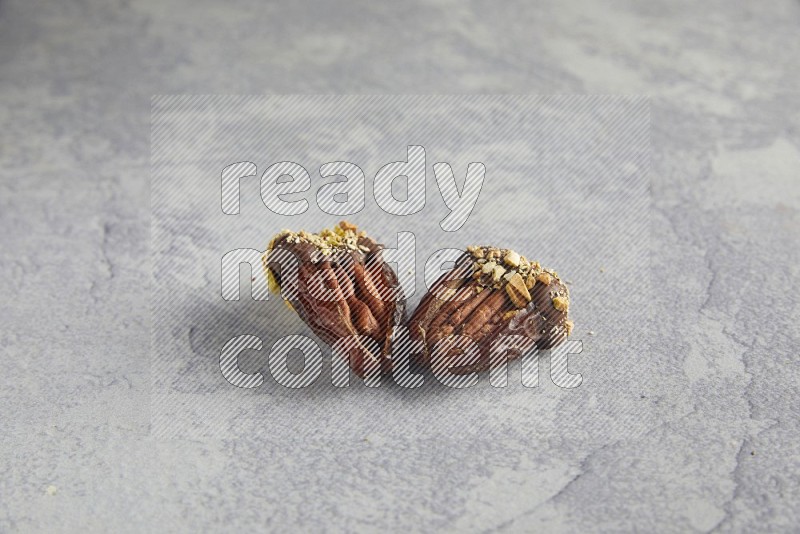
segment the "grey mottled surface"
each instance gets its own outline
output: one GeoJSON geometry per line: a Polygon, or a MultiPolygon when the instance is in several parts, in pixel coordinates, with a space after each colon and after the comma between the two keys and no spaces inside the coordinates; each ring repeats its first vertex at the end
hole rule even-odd
{"type": "Polygon", "coordinates": [[[263,8],[260,3],[54,2],[0,0],[0,222],[0,284],[4,297],[0,343],[6,368],[0,381],[0,530],[179,531],[238,528],[499,530],[792,531],[800,519],[800,463],[797,354],[800,318],[796,301],[800,218],[800,92],[800,4],[796,2],[622,2],[460,3],[294,3],[263,8]],[[651,96],[653,197],[651,249],[654,325],[650,350],[641,354],[658,395],[635,398],[648,408],[640,431],[597,440],[588,435],[524,440],[526,428],[515,428],[517,441],[505,442],[506,426],[469,412],[462,426],[425,420],[404,440],[379,432],[367,421],[350,421],[364,432],[323,442],[299,420],[284,422],[279,440],[245,432],[216,440],[158,441],[149,434],[149,96],[164,93],[298,93],[637,93],[651,96]]]}

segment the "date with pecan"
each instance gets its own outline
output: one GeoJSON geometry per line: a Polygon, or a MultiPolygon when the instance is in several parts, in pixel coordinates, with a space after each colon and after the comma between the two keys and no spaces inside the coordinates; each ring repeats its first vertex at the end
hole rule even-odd
{"type": "Polygon", "coordinates": [[[421,343],[423,350],[421,361],[424,365],[448,369],[452,374],[463,374],[482,371],[489,367],[494,342],[502,338],[522,340],[527,342],[508,348],[507,359],[518,357],[528,348],[550,349],[563,341],[571,332],[574,323],[568,319],[569,291],[555,271],[543,268],[538,262],[531,262],[513,250],[487,246],[472,246],[456,261],[454,269],[440,278],[426,295],[409,321],[409,333],[412,339],[421,343]],[[472,355],[467,354],[465,339],[471,340],[472,355]]]}
{"type": "Polygon", "coordinates": [[[405,301],[396,274],[382,258],[383,246],[352,224],[342,220],[335,228],[325,229],[318,233],[282,231],[273,238],[263,259],[271,290],[281,292],[289,305],[324,342],[341,349],[340,356],[347,358],[349,365],[359,377],[364,378],[371,369],[383,375],[391,372],[390,341],[393,328],[403,323],[405,318],[405,301]]]}

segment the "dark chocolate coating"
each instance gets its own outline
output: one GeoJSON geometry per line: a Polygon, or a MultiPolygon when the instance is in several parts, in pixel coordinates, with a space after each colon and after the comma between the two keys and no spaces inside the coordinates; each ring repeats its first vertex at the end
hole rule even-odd
{"type": "MultiPolygon", "coordinates": [[[[348,364],[360,377],[364,377],[370,364],[378,365],[382,374],[391,373],[390,342],[393,328],[405,321],[405,300],[396,274],[382,259],[383,246],[366,236],[358,237],[357,245],[367,248],[367,252],[342,248],[327,256],[320,254],[318,248],[310,243],[291,243],[286,235],[273,243],[273,250],[286,250],[294,254],[299,263],[297,294],[288,302],[321,340],[333,345],[343,338],[365,335],[368,341],[356,343],[350,351],[348,364]],[[321,284],[335,298],[321,299],[316,297],[313,289],[321,284]]],[[[281,263],[267,260],[267,266],[281,288],[284,283],[281,263]]]]}
{"type": "MultiPolygon", "coordinates": [[[[557,296],[568,296],[568,289],[558,277],[552,275],[549,285],[538,281],[530,291],[531,301],[523,308],[517,310],[503,287],[498,288],[486,287],[479,291],[480,284],[468,275],[452,281],[452,272],[443,274],[423,299],[409,321],[410,336],[414,340],[422,343],[424,348],[421,364],[432,365],[432,353],[437,342],[451,335],[467,336],[478,345],[480,353],[476,361],[463,365],[452,367],[447,362],[461,356],[461,351],[454,350],[452,354],[446,353],[438,365],[446,365],[455,375],[486,370],[490,364],[491,344],[501,336],[524,335],[525,341],[517,349],[508,351],[507,356],[509,360],[520,356],[534,345],[540,349],[550,349],[566,339],[568,313],[554,308],[553,298],[557,296]],[[459,297],[448,300],[437,298],[448,287],[459,297]]],[[[466,253],[457,260],[454,270],[461,269],[461,273],[471,273],[472,269],[465,269],[472,264],[472,254],[466,253]]]]}

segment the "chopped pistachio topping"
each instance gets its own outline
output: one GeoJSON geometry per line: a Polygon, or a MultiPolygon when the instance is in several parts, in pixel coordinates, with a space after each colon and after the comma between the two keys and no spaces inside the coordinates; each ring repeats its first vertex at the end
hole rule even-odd
{"type": "Polygon", "coordinates": [[[272,239],[269,246],[269,250],[273,249],[276,242],[284,238],[287,243],[308,243],[314,245],[323,255],[330,255],[339,250],[359,250],[363,252],[370,251],[367,247],[358,245],[358,241],[359,237],[364,237],[366,233],[357,231],[357,226],[347,221],[341,221],[336,227],[324,229],[318,233],[312,233],[302,230],[296,233],[289,230],[283,230],[272,239]]]}
{"type": "MultiPolygon", "coordinates": [[[[532,299],[530,291],[538,282],[550,287],[553,281],[561,282],[555,271],[542,268],[539,262],[529,260],[515,251],[508,249],[492,247],[470,246],[466,251],[471,255],[473,262],[472,266],[473,270],[472,278],[477,281],[479,290],[486,288],[496,289],[504,288],[510,299],[518,309],[526,306],[532,299]]],[[[555,296],[554,301],[554,306],[561,311],[566,311],[568,304],[568,299],[564,296],[555,296]]]]}
{"type": "MultiPolygon", "coordinates": [[[[280,293],[280,287],[272,270],[267,267],[268,261],[268,252],[274,249],[276,244],[283,239],[288,243],[308,243],[313,245],[323,254],[327,256],[341,250],[349,250],[369,252],[368,248],[363,245],[358,245],[358,238],[367,236],[365,232],[359,232],[356,225],[343,220],[335,227],[331,229],[327,228],[317,233],[312,233],[302,230],[296,233],[286,229],[282,230],[271,239],[267,249],[267,253],[261,259],[267,274],[269,288],[272,293],[280,293]]],[[[287,305],[291,308],[291,304],[286,300],[287,305]]]]}
{"type": "Polygon", "coordinates": [[[512,250],[509,250],[503,257],[505,263],[509,266],[513,268],[519,267],[521,258],[519,254],[512,250]]]}
{"type": "Polygon", "coordinates": [[[552,302],[555,309],[562,312],[567,312],[569,304],[569,300],[565,297],[561,296],[556,296],[558,297],[553,298],[552,302]]]}

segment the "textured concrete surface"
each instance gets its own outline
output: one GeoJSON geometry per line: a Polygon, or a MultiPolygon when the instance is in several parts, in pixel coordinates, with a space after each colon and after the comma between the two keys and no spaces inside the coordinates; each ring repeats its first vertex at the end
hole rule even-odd
{"type": "Polygon", "coordinates": [[[0,286],[4,295],[0,343],[6,367],[0,382],[0,531],[175,531],[261,528],[317,530],[616,531],[793,531],[800,519],[800,419],[797,406],[800,312],[796,303],[800,196],[799,3],[787,0],[760,4],[741,2],[541,2],[289,3],[265,7],[256,2],[52,2],[0,0],[0,222],[0,286]],[[149,203],[150,95],[174,93],[332,93],[625,93],[651,96],[652,189],[651,268],[653,325],[649,350],[642,352],[652,390],[619,393],[609,401],[645,404],[647,416],[634,432],[598,437],[589,432],[540,436],[469,411],[462,421],[435,421],[421,403],[417,428],[392,431],[386,424],[352,418],[342,435],[325,441],[301,417],[278,423],[273,436],[246,431],[213,439],[158,440],[150,434],[149,203]]]}

